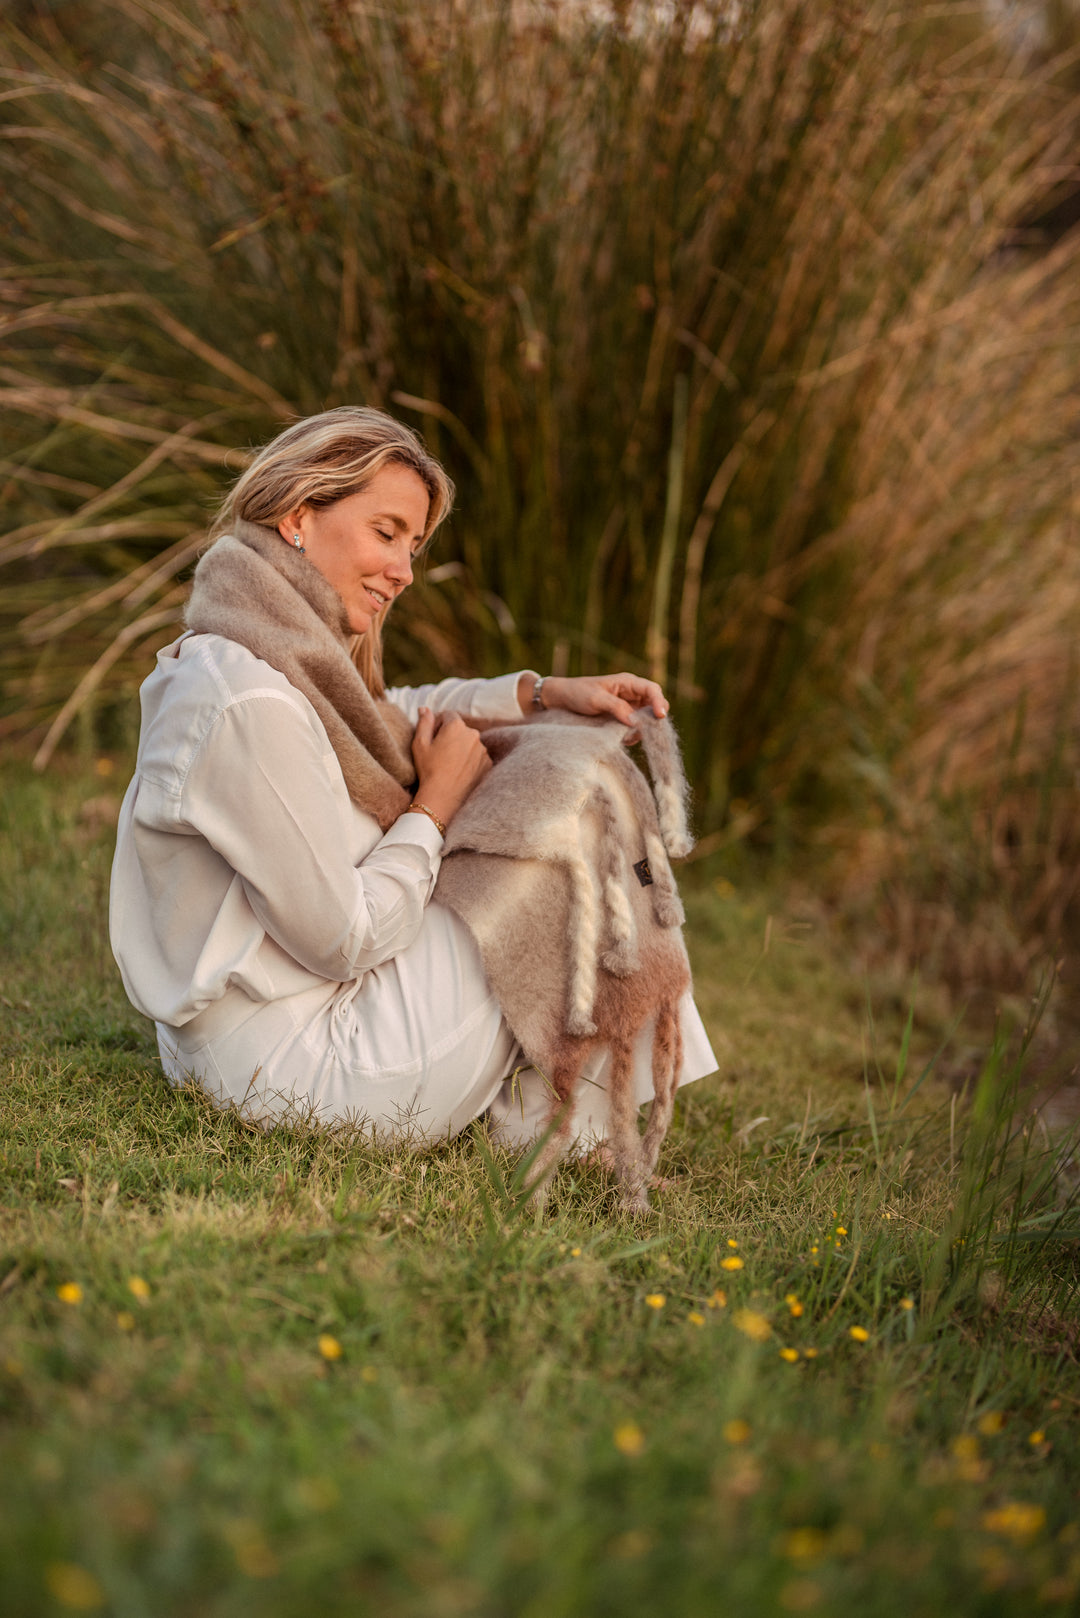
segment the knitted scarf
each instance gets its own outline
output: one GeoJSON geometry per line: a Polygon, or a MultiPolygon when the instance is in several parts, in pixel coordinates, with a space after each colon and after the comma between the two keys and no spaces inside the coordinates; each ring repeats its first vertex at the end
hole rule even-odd
{"type": "Polygon", "coordinates": [[[349,654],[350,630],[343,600],[327,579],[273,530],[238,519],[232,534],[219,538],[198,563],[186,615],[187,627],[195,632],[219,634],[242,645],[279,672],[310,701],[323,724],[340,765],[351,800],[376,818],[384,832],[406,808],[415,774],[410,748],[412,725],[391,703],[374,700],[349,654]]]}
{"type": "Polygon", "coordinates": [[[434,898],[452,908],[470,929],[507,1022],[528,1058],[551,1084],[553,1130],[533,1169],[533,1186],[539,1189],[570,1141],[572,1096],[587,1057],[601,1045],[610,1052],[608,1141],[627,1208],[648,1208],[647,1186],[671,1118],[683,1056],[678,1003],[692,980],[680,926],[685,918],[667,857],[689,853],[684,777],[673,727],[645,712],[637,716],[654,790],[626,752],[623,724],[553,713],[531,723],[489,730],[483,739],[496,764],[451,821],[434,898]],[[652,1019],[654,1101],[644,1138],[639,1134],[633,1080],[633,1043],[652,1019]]]}

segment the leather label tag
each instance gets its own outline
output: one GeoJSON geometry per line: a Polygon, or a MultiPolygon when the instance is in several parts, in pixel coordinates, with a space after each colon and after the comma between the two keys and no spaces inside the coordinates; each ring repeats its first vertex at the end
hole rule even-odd
{"type": "Polygon", "coordinates": [[[633,869],[638,878],[640,884],[643,886],[653,885],[654,881],[647,859],[643,859],[633,865],[633,869]]]}

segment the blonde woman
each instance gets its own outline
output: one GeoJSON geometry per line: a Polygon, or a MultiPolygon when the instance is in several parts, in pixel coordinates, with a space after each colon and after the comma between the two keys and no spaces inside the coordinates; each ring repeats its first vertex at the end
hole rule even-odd
{"type": "MultiPolygon", "coordinates": [[[[156,1023],[162,1064],[173,1083],[195,1078],[217,1100],[268,1124],[304,1115],[325,1123],[360,1121],[382,1138],[445,1139],[485,1112],[503,1142],[522,1145],[541,1127],[550,1105],[543,1077],[528,1069],[507,1080],[522,1058],[486,979],[471,934],[449,909],[431,901],[447,826],[492,765],[474,721],[517,722],[541,706],[631,722],[635,708],[667,711],[660,687],[634,674],[561,679],[521,670],[492,680],[447,679],[421,688],[384,688],[380,629],[394,601],[412,583],[415,561],[452,505],[452,483],[415,434],[378,411],[348,406],[293,424],[260,452],[227,497],[195,579],[185,634],[161,652],[143,688],[139,760],[121,812],[111,894],[112,944],[130,999],[156,1023]]],[[[716,1068],[700,1019],[688,995],[681,1007],[684,1084],[716,1068]]],[[[603,1061],[598,1057],[575,1116],[575,1133],[598,1140],[606,1133],[603,1061]]],[[[642,1056],[639,1100],[647,1099],[649,1064],[642,1056]]]]}

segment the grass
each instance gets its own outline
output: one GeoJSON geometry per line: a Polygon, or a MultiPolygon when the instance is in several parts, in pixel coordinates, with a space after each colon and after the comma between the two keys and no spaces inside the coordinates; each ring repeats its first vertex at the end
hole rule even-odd
{"type": "Polygon", "coordinates": [[[875,1025],[827,927],[811,910],[699,868],[687,893],[697,987],[722,1070],[684,1096],[661,1166],[672,1179],[651,1222],[627,1221],[599,1169],[564,1169],[542,1220],[522,1207],[513,1164],[470,1136],[420,1157],[304,1129],[265,1134],[163,1082],[146,1025],[126,1004],[108,957],[102,914],[110,841],[100,797],[116,778],[75,766],[46,783],[19,764],[4,766],[0,810],[3,1062],[0,1139],[0,1589],[6,1609],[23,1614],[495,1614],[716,1613],[1000,1614],[1074,1610],[1080,1583],[1076,1461],[1075,1211],[1016,1101],[1015,1044],[991,1049],[970,1106],[925,1068],[946,1031],[947,1008],[924,996],[910,1021],[897,983],[874,985],[875,1025]]]}

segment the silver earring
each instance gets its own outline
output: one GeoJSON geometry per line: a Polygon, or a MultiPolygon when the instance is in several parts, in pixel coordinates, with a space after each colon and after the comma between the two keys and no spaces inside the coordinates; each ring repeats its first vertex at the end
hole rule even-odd
{"type": "Polygon", "coordinates": [[[293,542],[294,546],[301,555],[307,554],[301,540],[301,535],[298,533],[294,533],[293,538],[293,542]]]}

